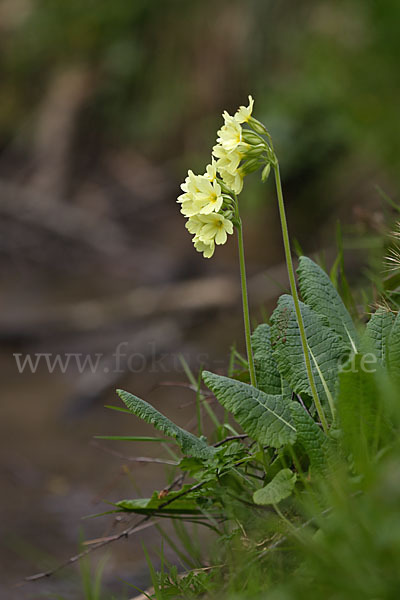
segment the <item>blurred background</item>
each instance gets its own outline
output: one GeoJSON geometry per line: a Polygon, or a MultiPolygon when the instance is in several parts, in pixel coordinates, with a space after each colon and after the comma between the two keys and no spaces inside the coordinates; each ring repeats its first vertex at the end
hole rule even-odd
{"type": "MultiPolygon", "coordinates": [[[[150,494],[166,484],[165,466],[128,461],[131,455],[156,456],[159,446],[93,441],[93,435],[119,434],[130,435],[152,432],[134,418],[104,408],[104,404],[118,404],[113,388],[121,386],[145,398],[184,426],[193,428],[193,393],[182,385],[186,380],[179,357],[180,352],[194,371],[202,365],[225,372],[232,342],[243,351],[236,243],[233,239],[208,261],[195,252],[175,200],[188,168],[203,173],[225,109],[232,112],[252,94],[255,99],[255,116],[269,126],[280,159],[291,234],[306,253],[324,256],[329,267],[334,259],[336,222],[340,218],[344,232],[348,275],[352,281],[359,282],[381,246],[389,208],[382,196],[399,197],[400,125],[398,114],[400,83],[400,3],[395,0],[302,0],[190,0],[0,0],[0,306],[1,418],[0,453],[1,500],[0,531],[0,598],[47,598],[56,592],[66,598],[80,598],[79,573],[69,568],[55,576],[17,589],[12,586],[24,577],[57,565],[77,551],[81,534],[89,540],[116,532],[118,525],[106,518],[81,522],[81,517],[107,509],[103,501],[150,494]],[[74,358],[66,368],[49,368],[44,359],[33,369],[19,370],[15,356],[100,356],[97,369],[80,369],[74,358]]],[[[255,322],[271,311],[276,297],[287,285],[273,185],[250,176],[242,197],[251,302],[255,322]]],[[[105,589],[119,594],[126,581],[145,586],[145,565],[139,539],[153,540],[147,532],[112,546],[105,572],[105,589]]]]}

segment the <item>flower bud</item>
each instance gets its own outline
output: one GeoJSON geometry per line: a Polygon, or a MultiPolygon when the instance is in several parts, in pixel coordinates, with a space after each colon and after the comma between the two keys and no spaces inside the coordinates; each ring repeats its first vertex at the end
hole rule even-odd
{"type": "Polygon", "coordinates": [[[259,169],[261,165],[259,159],[255,158],[254,159],[246,160],[241,166],[241,170],[244,176],[255,171],[259,169]]]}
{"type": "Polygon", "coordinates": [[[269,163],[267,163],[264,168],[261,176],[262,182],[266,182],[269,176],[271,168],[271,164],[269,163]]]}
{"type": "Polygon", "coordinates": [[[263,135],[264,135],[268,132],[267,131],[264,125],[259,121],[253,117],[250,117],[248,121],[248,125],[257,133],[263,135]]]}
{"type": "Polygon", "coordinates": [[[245,154],[245,158],[256,158],[261,156],[266,150],[266,146],[262,146],[260,143],[258,146],[251,147],[245,154]]]}
{"type": "Polygon", "coordinates": [[[266,146],[265,142],[258,134],[253,132],[246,129],[247,130],[243,130],[242,135],[242,139],[249,144],[253,146],[258,146],[256,145],[262,144],[266,146]]]}
{"type": "Polygon", "coordinates": [[[227,195],[231,198],[232,198],[232,190],[227,186],[223,180],[219,178],[218,181],[219,184],[223,193],[227,195]]]}

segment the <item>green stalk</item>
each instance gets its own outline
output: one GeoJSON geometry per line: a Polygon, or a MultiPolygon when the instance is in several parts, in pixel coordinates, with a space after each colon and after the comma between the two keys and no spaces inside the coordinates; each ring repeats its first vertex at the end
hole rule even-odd
{"type": "Polygon", "coordinates": [[[244,252],[243,234],[242,223],[239,216],[237,229],[238,233],[238,240],[239,258],[241,282],[242,300],[244,323],[246,346],[250,378],[251,386],[257,387],[257,383],[253,356],[251,344],[251,331],[249,311],[248,297],[246,275],[244,252]]]}
{"type": "MultiPolygon", "coordinates": [[[[257,388],[257,382],[255,370],[253,354],[251,344],[251,330],[249,310],[248,296],[246,275],[244,251],[243,232],[242,223],[240,218],[237,200],[236,201],[236,216],[237,220],[238,242],[241,283],[242,299],[246,346],[251,386],[257,388]]],[[[265,471],[266,473],[268,469],[268,464],[262,444],[258,444],[258,446],[265,471]]]]}
{"type": "Polygon", "coordinates": [[[201,405],[201,394],[202,372],[202,366],[200,366],[199,371],[197,384],[196,395],[196,408],[198,428],[198,435],[201,437],[203,434],[202,418],[201,405]]]}
{"type": "Polygon", "coordinates": [[[305,361],[307,373],[315,406],[323,428],[326,434],[328,431],[328,425],[323,408],[318,395],[312,370],[303,320],[301,312],[294,271],[291,253],[289,236],[285,210],[280,174],[278,161],[275,159],[273,164],[280,217],[286,261],[290,285],[291,293],[293,298],[295,309],[305,361]]]}

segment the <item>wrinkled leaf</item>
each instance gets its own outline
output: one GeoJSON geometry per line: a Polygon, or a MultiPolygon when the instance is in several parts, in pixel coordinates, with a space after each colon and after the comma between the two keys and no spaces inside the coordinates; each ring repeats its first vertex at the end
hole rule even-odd
{"type": "Polygon", "coordinates": [[[357,332],[351,317],[344,304],[339,294],[332,283],[329,277],[316,263],[306,256],[302,256],[299,260],[299,266],[297,270],[301,294],[304,301],[309,306],[325,320],[325,324],[338,335],[356,352],[359,341],[357,332]]]}
{"type": "MultiPolygon", "coordinates": [[[[310,355],[311,364],[318,395],[323,404],[332,406],[335,394],[338,370],[339,365],[348,353],[348,348],[337,334],[325,325],[321,317],[305,304],[300,303],[310,355]]],[[[272,342],[275,358],[282,376],[286,379],[292,389],[299,394],[305,393],[311,396],[311,389],[307,373],[304,355],[292,297],[288,295],[282,295],[278,301],[278,305],[271,318],[272,326],[272,342]]]]}
{"type": "Polygon", "coordinates": [[[261,444],[277,448],[289,443],[294,443],[297,434],[293,425],[289,408],[281,395],[269,395],[245,383],[205,371],[202,376],[206,385],[214,394],[223,407],[230,411],[246,433],[261,444]]]}
{"type": "Polygon", "coordinates": [[[145,401],[129,393],[122,390],[117,390],[117,393],[131,412],[168,436],[174,438],[184,454],[202,459],[207,459],[215,455],[215,449],[207,445],[205,441],[182,429],[145,401]]]}
{"type": "Polygon", "coordinates": [[[396,382],[400,384],[400,312],[395,320],[388,339],[388,367],[391,375],[396,382]]]}
{"type": "Polygon", "coordinates": [[[362,352],[367,353],[372,352],[381,364],[385,365],[386,361],[388,340],[395,320],[394,314],[392,312],[382,309],[378,309],[371,317],[366,327],[361,343],[362,352]]]}
{"type": "Polygon", "coordinates": [[[293,422],[296,428],[297,434],[297,442],[303,449],[309,458],[311,470],[318,472],[323,472],[327,465],[327,458],[329,447],[329,441],[327,437],[299,402],[292,402],[290,406],[293,422]]]}
{"type": "Polygon", "coordinates": [[[254,331],[251,338],[256,374],[257,384],[258,389],[268,394],[280,395],[282,391],[281,378],[273,353],[271,342],[270,326],[266,324],[261,324],[254,331]]]}

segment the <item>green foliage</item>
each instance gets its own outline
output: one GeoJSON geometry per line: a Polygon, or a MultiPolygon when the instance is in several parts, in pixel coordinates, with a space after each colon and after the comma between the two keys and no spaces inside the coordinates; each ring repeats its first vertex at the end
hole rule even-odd
{"type": "Polygon", "coordinates": [[[184,430],[176,425],[161,413],[155,409],[150,404],[131,394],[122,390],[117,390],[117,393],[131,412],[167,435],[175,439],[184,454],[202,459],[211,458],[215,452],[214,449],[207,445],[205,441],[184,430]]]}
{"type": "Polygon", "coordinates": [[[245,383],[204,371],[203,379],[207,386],[215,395],[222,406],[232,413],[245,432],[261,444],[277,448],[288,443],[294,443],[296,436],[296,430],[292,423],[289,409],[282,396],[268,395],[245,383]]]}
{"type": "Polygon", "coordinates": [[[114,504],[120,512],[131,512],[139,514],[158,516],[162,515],[187,514],[194,515],[202,513],[198,506],[195,498],[189,496],[186,492],[190,490],[191,486],[187,485],[178,491],[171,491],[166,494],[159,493],[155,491],[151,498],[146,498],[122,500],[114,504]]]}
{"type": "MultiPolygon", "coordinates": [[[[332,407],[332,399],[335,394],[335,388],[339,366],[347,352],[347,348],[339,336],[332,330],[325,325],[324,320],[307,305],[301,303],[301,310],[303,317],[307,340],[311,356],[311,362],[315,381],[319,396],[325,405],[332,407]]],[[[287,380],[290,386],[296,393],[311,395],[311,390],[306,369],[298,324],[291,296],[284,295],[278,300],[278,305],[271,318],[272,326],[272,343],[275,358],[282,376],[287,380]]]]}
{"type": "Polygon", "coordinates": [[[361,348],[364,353],[371,352],[375,355],[381,365],[385,366],[386,362],[388,341],[390,333],[392,329],[395,318],[393,313],[387,310],[381,308],[374,313],[367,324],[361,343],[361,348]]]}
{"type": "MultiPolygon", "coordinates": [[[[275,600],[277,596],[286,600],[319,600],[323,598],[338,598],[346,600],[396,599],[400,586],[400,544],[400,518],[398,509],[400,498],[399,452],[397,447],[381,462],[375,465],[373,476],[361,492],[355,492],[353,482],[342,473],[332,477],[323,487],[323,503],[330,509],[323,514],[312,503],[304,502],[306,518],[312,519],[311,523],[291,538],[292,547],[301,567],[294,576],[286,577],[282,572],[279,589],[270,589],[262,596],[267,600],[275,600]]],[[[263,570],[268,569],[268,562],[263,564],[263,570]]]]}
{"type": "Polygon", "coordinates": [[[277,504],[291,495],[295,485],[297,477],[290,469],[281,469],[278,473],[266,486],[256,491],[253,495],[254,503],[261,505],[277,504]]]}
{"type": "Polygon", "coordinates": [[[290,407],[293,422],[297,433],[297,442],[303,449],[309,460],[311,472],[321,473],[325,471],[328,465],[329,451],[333,441],[328,439],[321,429],[303,407],[297,402],[291,402],[290,407]]]}
{"type": "Polygon", "coordinates": [[[298,275],[300,291],[305,303],[321,316],[322,316],[329,328],[342,338],[342,340],[355,350],[358,344],[358,335],[355,327],[350,315],[337,291],[333,285],[328,275],[314,262],[306,256],[301,256],[299,260],[298,275]]]}
{"type": "Polygon", "coordinates": [[[179,574],[176,566],[171,565],[167,573],[158,573],[160,587],[163,589],[163,600],[186,600],[196,598],[202,595],[210,586],[208,570],[196,569],[191,571],[183,575],[179,574]]]}
{"type": "Polygon", "coordinates": [[[400,382],[400,312],[397,316],[390,333],[388,341],[388,367],[391,375],[398,385],[400,382]]]}
{"type": "MultiPolygon", "coordinates": [[[[105,598],[111,598],[108,594],[105,596],[103,588],[103,580],[104,570],[108,561],[109,557],[106,555],[100,559],[93,570],[89,556],[84,556],[79,563],[80,570],[82,591],[83,595],[82,597],[86,600],[105,600],[105,598]]],[[[58,596],[54,596],[60,600],[67,600],[64,596],[58,596]]]]}
{"type": "Polygon", "coordinates": [[[282,394],[282,386],[281,377],[275,360],[272,353],[271,336],[271,330],[269,325],[263,323],[256,328],[251,337],[253,352],[256,374],[257,384],[259,389],[267,394],[278,395],[282,394]]]}
{"type": "MultiPolygon", "coordinates": [[[[3,78],[6,93],[3,122],[6,127],[7,108],[15,118],[13,104],[28,106],[32,94],[27,94],[26,82],[35,82],[35,78],[47,79],[52,72],[67,62],[86,62],[100,66],[99,88],[92,103],[98,112],[97,118],[105,117],[108,130],[133,120],[131,113],[144,108],[142,115],[150,123],[172,113],[177,132],[185,115],[197,115],[204,99],[194,92],[202,61],[187,61],[187,56],[198,56],[202,47],[202,32],[207,31],[211,46],[218,57],[221,50],[214,36],[225,27],[233,31],[237,14],[246,21],[246,44],[237,36],[224,45],[223,55],[227,65],[226,79],[237,81],[231,92],[244,95],[249,88],[263,95],[263,110],[270,115],[293,178],[305,172],[303,200],[310,192],[307,175],[311,166],[317,179],[312,190],[318,210],[322,211],[319,185],[326,184],[326,176],[349,151],[379,153],[381,161],[397,164],[400,134],[397,122],[397,99],[400,86],[398,71],[399,40],[395,26],[399,18],[399,8],[395,0],[378,3],[371,0],[351,0],[321,8],[318,0],[311,0],[306,6],[286,0],[273,10],[262,0],[254,0],[246,4],[221,1],[218,25],[214,31],[209,16],[215,7],[210,0],[185,2],[181,0],[167,2],[139,0],[130,3],[123,0],[75,0],[63,1],[41,0],[34,3],[12,36],[4,34],[3,78]],[[303,65],[301,71],[292,68],[297,61],[303,65]],[[239,57],[232,72],[231,59],[239,57]]],[[[136,128],[141,127],[140,119],[135,119],[136,128]]]]}
{"type": "MultiPolygon", "coordinates": [[[[400,317],[382,309],[377,310],[366,325],[355,327],[345,306],[327,275],[309,259],[301,257],[299,275],[303,300],[301,308],[312,366],[319,397],[331,410],[329,429],[324,433],[314,411],[292,296],[281,296],[271,319],[271,326],[261,323],[253,333],[252,339],[258,388],[237,379],[204,371],[201,378],[225,410],[224,422],[220,422],[215,412],[210,419],[215,428],[213,446],[178,427],[146,402],[126,392],[118,392],[129,411],[175,440],[185,455],[177,467],[195,483],[182,483],[177,490],[153,493],[151,498],[126,499],[115,504],[115,511],[170,518],[181,528],[184,521],[209,526],[218,540],[218,553],[208,573],[192,570],[181,579],[172,565],[158,574],[152,564],[150,569],[155,591],[151,598],[224,598],[309,599],[307,590],[312,589],[311,598],[332,597],[331,591],[340,591],[344,600],[385,597],[383,591],[394,589],[398,582],[396,576],[383,579],[385,550],[400,539],[393,503],[397,492],[389,489],[386,474],[382,492],[379,484],[391,457],[399,455],[397,433],[400,426],[397,389],[400,376],[400,317]],[[381,566],[378,578],[368,575],[365,582],[361,579],[362,568],[354,567],[356,556],[361,555],[365,569],[370,556],[381,566]],[[392,520],[377,516],[377,522],[388,529],[382,535],[373,520],[383,493],[392,520]],[[331,575],[321,574],[316,565],[337,570],[331,575]],[[227,421],[228,412],[236,420],[236,425],[227,421]],[[357,553],[351,546],[356,536],[357,553]],[[374,536],[381,536],[379,544],[374,542],[374,536]],[[355,569],[356,581],[349,575],[355,569]]],[[[184,554],[164,532],[163,537],[180,558],[192,568],[203,561],[185,529],[180,529],[185,550],[184,554]]],[[[197,417],[202,423],[204,394],[197,379],[190,371],[190,378],[199,399],[197,417]]],[[[236,376],[247,380],[247,374],[239,371],[236,376]]],[[[391,556],[389,563],[393,569],[396,559],[391,556]]],[[[230,374],[236,375],[231,359],[230,374]]]]}
{"type": "Polygon", "coordinates": [[[368,371],[364,362],[364,356],[357,353],[345,367],[339,376],[338,411],[341,431],[344,447],[352,456],[358,468],[364,469],[376,453],[380,435],[381,421],[381,405],[375,372],[368,371]]]}

